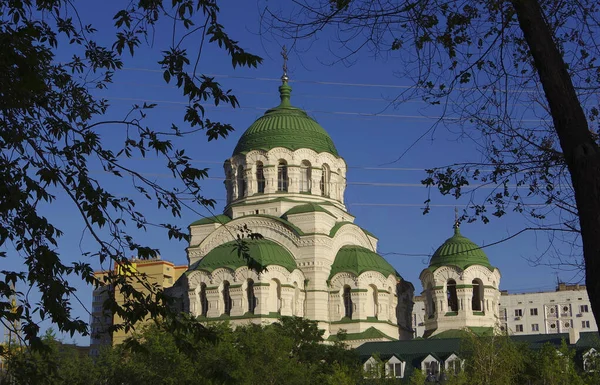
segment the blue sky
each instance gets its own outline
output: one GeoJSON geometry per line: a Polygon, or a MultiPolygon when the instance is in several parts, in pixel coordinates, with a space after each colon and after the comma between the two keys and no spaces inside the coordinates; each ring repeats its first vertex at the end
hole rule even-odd
{"type": "MultiPolygon", "coordinates": [[[[427,257],[452,234],[454,207],[464,205],[467,201],[441,196],[434,191],[431,196],[433,205],[431,213],[423,215],[421,210],[429,192],[419,184],[425,176],[424,169],[459,162],[481,160],[472,142],[458,139],[445,129],[440,129],[417,143],[400,161],[392,163],[435,122],[426,116],[436,115],[424,103],[412,102],[390,108],[388,101],[411,82],[407,79],[397,78],[393,74],[399,62],[392,58],[384,60],[363,53],[351,67],[340,65],[328,66],[321,63],[332,58],[325,35],[301,55],[295,52],[290,53],[289,71],[293,105],[303,108],[329,132],[340,154],[348,164],[346,206],[356,218],[356,223],[379,237],[379,250],[404,278],[412,282],[420,294],[419,274],[428,262],[427,257]]],[[[260,3],[240,0],[233,8],[228,1],[222,4],[222,22],[232,37],[248,50],[263,57],[265,62],[257,69],[232,69],[229,58],[215,47],[207,45],[200,62],[200,71],[214,76],[226,89],[230,87],[239,98],[241,108],[217,107],[207,108],[207,118],[232,124],[236,130],[227,139],[208,143],[202,132],[180,142],[199,167],[210,167],[210,178],[203,183],[205,196],[218,200],[214,212],[199,207],[172,221],[182,227],[201,217],[222,212],[225,195],[222,164],[228,158],[244,130],[268,108],[277,105],[282,63],[280,55],[281,44],[289,43],[258,34],[260,3]]],[[[159,105],[150,113],[145,123],[157,129],[170,127],[171,123],[182,124],[185,102],[177,89],[164,83],[158,62],[158,52],[168,46],[171,34],[170,26],[160,25],[156,32],[153,46],[140,49],[134,58],[126,58],[125,69],[115,74],[113,86],[96,94],[109,99],[111,106],[107,118],[121,118],[133,103],[153,102],[159,105]]],[[[556,271],[549,268],[531,265],[528,260],[542,255],[549,248],[549,235],[544,233],[525,233],[509,241],[484,249],[490,260],[502,272],[501,289],[515,292],[552,290],[556,283],[556,271]]],[[[59,197],[56,203],[44,208],[65,233],[60,245],[61,254],[66,261],[82,260],[82,252],[94,247],[82,232],[82,224],[68,201],[59,197]]],[[[462,225],[462,233],[480,245],[492,244],[531,225],[521,214],[510,213],[485,225],[480,222],[462,225]]],[[[112,36],[111,20],[120,2],[82,2],[81,15],[88,22],[94,23],[102,32],[99,36],[106,44],[112,36]]],[[[162,258],[178,264],[186,264],[185,242],[169,241],[165,234],[152,230],[145,233],[136,232],[139,241],[160,249],[162,258]]],[[[164,167],[154,159],[134,158],[131,163],[159,182],[169,183],[170,178],[164,167]]],[[[106,126],[100,129],[108,146],[113,145],[123,136],[122,127],[106,126]]],[[[155,202],[140,202],[139,207],[159,222],[168,220],[168,216],[155,210],[155,202]]],[[[91,303],[91,288],[73,278],[79,297],[88,307],[91,303]]],[[[105,179],[111,188],[125,193],[131,189],[128,180],[105,179]]],[[[570,272],[558,272],[561,279],[571,281],[581,278],[570,272]]],[[[75,313],[87,320],[88,316],[83,306],[75,306],[75,313]]],[[[7,261],[15,269],[23,262],[14,256],[7,261]]],[[[89,338],[76,336],[75,342],[88,345],[89,338]]],[[[98,262],[91,260],[93,267],[100,269],[98,262]]],[[[99,169],[97,177],[105,178],[99,169]]]]}

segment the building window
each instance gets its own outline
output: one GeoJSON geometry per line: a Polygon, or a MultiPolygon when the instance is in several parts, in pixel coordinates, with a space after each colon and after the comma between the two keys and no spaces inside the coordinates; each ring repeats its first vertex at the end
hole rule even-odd
{"type": "Polygon", "coordinates": [[[580,305],[580,313],[587,313],[589,312],[589,308],[587,304],[585,305],[580,305]]]}
{"type": "Polygon", "coordinates": [[[243,166],[239,166],[237,170],[237,175],[238,195],[238,199],[240,199],[244,197],[246,192],[246,181],[244,177],[244,171],[243,166]]]}
{"type": "Polygon", "coordinates": [[[320,184],[321,191],[321,195],[327,197],[329,196],[330,171],[327,164],[323,164],[322,169],[322,174],[320,184]]]}
{"type": "Polygon", "coordinates": [[[310,162],[306,161],[302,161],[300,169],[300,185],[299,187],[301,192],[309,193],[311,190],[311,166],[310,162]]]}
{"type": "Polygon", "coordinates": [[[343,295],[343,300],[345,313],[344,316],[351,319],[353,314],[353,305],[351,295],[351,290],[349,286],[345,286],[344,288],[343,295]]]}
{"type": "Polygon", "coordinates": [[[284,160],[280,160],[278,164],[278,169],[277,167],[278,175],[278,191],[287,192],[288,190],[288,169],[287,164],[284,160]]]}
{"type": "Polygon", "coordinates": [[[248,280],[247,291],[248,311],[252,314],[254,314],[257,302],[257,299],[255,295],[254,288],[254,284],[253,280],[250,279],[248,280]]]}
{"type": "Polygon", "coordinates": [[[265,191],[265,186],[266,184],[264,174],[264,167],[262,162],[257,162],[256,167],[257,192],[260,193],[264,193],[265,191]]]}
{"type": "Polygon", "coordinates": [[[232,307],[232,301],[230,293],[230,286],[229,282],[225,281],[224,284],[222,293],[224,305],[224,314],[229,315],[230,315],[232,307]]]}
{"type": "Polygon", "coordinates": [[[519,324],[517,325],[516,326],[516,332],[523,332],[523,325],[519,324]]]}
{"type": "Polygon", "coordinates": [[[428,376],[437,376],[439,373],[439,365],[437,361],[428,361],[430,362],[425,362],[424,366],[425,372],[428,376]]]}
{"type": "Polygon", "coordinates": [[[482,305],[483,301],[483,286],[480,280],[476,279],[472,281],[473,288],[472,286],[473,293],[472,300],[472,310],[475,311],[479,311],[479,312],[483,311],[482,305]]]}
{"type": "Polygon", "coordinates": [[[515,317],[522,317],[523,314],[522,309],[515,309],[515,317]]]}
{"type": "Polygon", "coordinates": [[[205,317],[207,316],[208,310],[208,303],[206,291],[206,284],[202,283],[201,285],[200,292],[200,293],[201,315],[205,317]]]}
{"type": "Polygon", "coordinates": [[[460,359],[456,358],[447,362],[447,367],[446,371],[450,374],[457,375],[461,372],[462,368],[462,364],[460,359]]]}
{"type": "Polygon", "coordinates": [[[590,321],[588,320],[584,320],[586,321],[582,321],[582,329],[589,329],[590,327],[590,321]]]}
{"type": "Polygon", "coordinates": [[[538,332],[539,330],[539,324],[532,324],[531,326],[531,330],[534,332],[538,332]]]}
{"type": "Polygon", "coordinates": [[[530,315],[533,316],[537,316],[538,314],[538,309],[536,308],[531,308],[530,311],[530,315]]]}
{"type": "Polygon", "coordinates": [[[452,279],[450,279],[447,283],[447,295],[448,307],[449,311],[454,312],[458,312],[458,301],[456,287],[456,282],[452,279]]]}
{"type": "Polygon", "coordinates": [[[388,363],[388,371],[387,375],[390,377],[397,378],[402,378],[403,376],[402,367],[402,363],[388,363]]]}

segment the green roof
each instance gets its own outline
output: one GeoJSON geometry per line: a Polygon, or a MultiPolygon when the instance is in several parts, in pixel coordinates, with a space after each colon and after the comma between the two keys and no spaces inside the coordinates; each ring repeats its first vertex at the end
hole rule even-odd
{"type": "Polygon", "coordinates": [[[307,203],[300,205],[296,206],[287,211],[282,217],[282,218],[286,219],[288,215],[300,214],[314,212],[322,212],[328,214],[333,217],[335,217],[330,212],[321,206],[315,203],[307,203]]]}
{"type": "Polygon", "coordinates": [[[279,88],[281,100],[280,105],[269,110],[246,130],[239,140],[234,150],[233,155],[246,153],[252,150],[269,150],[276,147],[282,147],[292,150],[303,148],[312,149],[318,153],[325,152],[339,156],[333,142],[328,134],[315,120],[308,116],[306,112],[298,108],[291,106],[290,101],[291,87],[285,82],[279,88]]]}
{"type": "MultiPolygon", "coordinates": [[[[370,327],[363,332],[353,333],[347,333],[345,336],[347,341],[353,340],[372,339],[376,339],[380,338],[390,340],[388,341],[393,341],[398,340],[389,336],[374,327],[370,327]]],[[[332,333],[327,339],[327,341],[338,341],[338,336],[332,333]]]]}
{"type": "Polygon", "coordinates": [[[363,247],[354,245],[348,245],[342,247],[338,252],[331,268],[329,279],[330,279],[336,274],[342,272],[350,272],[357,276],[367,271],[376,271],[381,273],[386,277],[393,275],[401,278],[399,274],[396,271],[383,257],[372,251],[363,247]]]}
{"type": "MultiPolygon", "coordinates": [[[[243,241],[247,243],[249,249],[248,253],[253,259],[261,265],[267,267],[271,265],[279,265],[291,272],[297,268],[295,260],[290,252],[280,245],[272,241],[265,239],[252,240],[247,239],[243,241]]],[[[248,262],[242,256],[238,254],[238,241],[231,241],[218,246],[213,249],[197,263],[199,264],[192,267],[195,270],[203,270],[211,272],[218,268],[225,267],[234,270],[240,267],[247,266],[248,262]]]]}
{"type": "Polygon", "coordinates": [[[483,265],[491,270],[495,269],[491,265],[486,255],[480,247],[467,238],[461,235],[459,227],[455,225],[454,235],[443,243],[434,253],[430,261],[429,268],[433,270],[446,265],[455,265],[463,270],[472,265],[483,265]]]}
{"type": "Polygon", "coordinates": [[[223,224],[227,223],[232,220],[231,219],[231,218],[225,215],[221,214],[216,216],[210,217],[206,217],[196,221],[190,224],[190,226],[202,225],[218,223],[219,224],[223,224]]]}
{"type": "MultiPolygon", "coordinates": [[[[435,339],[462,338],[469,334],[468,333],[467,330],[461,329],[450,329],[434,335],[428,338],[435,339]]],[[[481,336],[491,336],[495,333],[493,327],[467,327],[470,331],[476,335],[481,336]]]]}

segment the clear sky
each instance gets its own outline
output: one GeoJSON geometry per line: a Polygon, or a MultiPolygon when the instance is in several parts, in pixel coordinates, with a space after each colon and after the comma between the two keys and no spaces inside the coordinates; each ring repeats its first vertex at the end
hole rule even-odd
{"type": "MultiPolygon", "coordinates": [[[[322,64],[333,58],[328,48],[326,35],[302,53],[291,51],[288,65],[292,88],[292,104],[305,110],[327,130],[348,166],[346,196],[346,207],[356,218],[356,223],[379,237],[379,250],[404,278],[414,284],[418,295],[421,290],[418,275],[428,262],[428,256],[452,234],[455,206],[462,207],[469,199],[457,200],[431,192],[432,210],[427,216],[422,213],[423,204],[429,193],[419,183],[425,176],[424,169],[458,162],[482,160],[470,140],[460,140],[448,130],[441,129],[419,141],[400,161],[392,163],[434,123],[435,110],[427,110],[425,104],[417,101],[389,107],[389,101],[411,82],[394,76],[398,60],[374,58],[367,52],[360,55],[353,66],[322,64]]],[[[232,124],[236,129],[227,139],[209,143],[201,132],[178,143],[199,166],[210,168],[210,178],[203,183],[205,196],[218,200],[214,212],[199,207],[184,212],[183,217],[172,221],[183,228],[201,216],[222,212],[225,195],[222,164],[230,155],[243,131],[267,109],[277,105],[282,63],[280,55],[281,45],[292,43],[258,35],[262,1],[222,2],[222,22],[232,37],[248,50],[263,57],[265,62],[257,69],[232,69],[229,58],[215,47],[206,45],[199,66],[201,72],[213,75],[226,89],[231,88],[239,99],[241,108],[219,107],[207,108],[207,118],[232,124]]],[[[160,50],[167,48],[171,35],[170,25],[158,25],[152,47],[143,47],[134,58],[126,58],[125,69],[115,74],[113,86],[96,94],[109,99],[111,106],[107,119],[122,117],[132,104],[146,101],[159,104],[149,114],[145,124],[167,130],[173,122],[181,124],[186,101],[173,86],[165,84],[158,63],[160,50]]],[[[502,273],[501,288],[512,292],[553,290],[557,281],[556,270],[528,263],[549,250],[549,235],[542,233],[526,233],[507,241],[484,249],[490,260],[502,273]]],[[[62,257],[68,261],[82,260],[82,252],[94,247],[82,232],[83,226],[72,206],[63,198],[44,208],[65,234],[60,244],[62,257]]],[[[510,213],[485,225],[480,222],[461,225],[462,234],[483,246],[499,241],[531,225],[522,215],[510,213]]],[[[113,0],[98,2],[79,1],[82,18],[100,29],[100,39],[107,43],[114,32],[111,20],[121,2],[113,0]]],[[[138,233],[138,241],[160,249],[162,258],[178,264],[186,264],[185,242],[169,241],[165,234],[152,230],[145,233],[138,233]]],[[[170,183],[169,173],[156,160],[137,158],[131,162],[147,175],[163,183],[170,183]]],[[[107,126],[100,128],[108,147],[123,138],[123,127],[107,126]]],[[[156,202],[140,202],[138,207],[157,220],[168,221],[168,215],[156,212],[156,202]]],[[[87,307],[91,305],[91,288],[73,278],[80,299],[87,307]]],[[[117,191],[130,191],[130,181],[107,179],[106,183],[117,191]]],[[[576,281],[582,277],[572,272],[557,272],[563,281],[576,281]]],[[[76,305],[75,311],[83,320],[89,318],[84,307],[76,305]]],[[[22,262],[14,256],[7,261],[16,269],[22,262]]],[[[90,339],[78,336],[75,342],[88,345],[90,339]]],[[[482,198],[492,190],[483,189],[476,197],[482,198]]],[[[97,261],[90,261],[97,270],[101,268],[97,261]]],[[[104,178],[99,169],[96,176],[104,178]]]]}

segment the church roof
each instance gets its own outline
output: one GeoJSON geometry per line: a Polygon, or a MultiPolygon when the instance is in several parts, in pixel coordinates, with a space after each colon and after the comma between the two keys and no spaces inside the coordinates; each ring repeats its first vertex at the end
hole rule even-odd
{"type": "Polygon", "coordinates": [[[299,214],[314,212],[321,212],[331,215],[329,216],[334,216],[330,212],[321,206],[315,203],[308,203],[300,205],[299,205],[292,208],[283,214],[285,215],[281,216],[285,219],[288,215],[299,214]]]}
{"type": "Polygon", "coordinates": [[[336,274],[342,272],[350,272],[357,276],[367,271],[376,271],[381,273],[386,277],[393,275],[401,278],[399,274],[383,257],[372,251],[363,247],[354,245],[348,245],[342,247],[338,252],[331,268],[329,279],[330,279],[336,274]]]}
{"type": "Polygon", "coordinates": [[[206,217],[196,221],[190,224],[190,226],[202,225],[218,223],[216,224],[223,224],[227,223],[231,221],[231,218],[226,215],[222,214],[221,214],[214,216],[210,217],[206,217]]]}
{"type": "Polygon", "coordinates": [[[481,265],[493,270],[488,258],[481,248],[481,247],[462,235],[458,226],[455,226],[454,235],[443,243],[435,252],[430,260],[429,269],[434,270],[442,266],[449,265],[457,266],[463,270],[472,265],[481,265]]]}
{"type": "MultiPolygon", "coordinates": [[[[273,265],[279,265],[291,272],[297,268],[295,260],[291,253],[280,245],[270,240],[264,239],[251,240],[251,239],[244,240],[248,246],[248,254],[257,262],[261,265],[267,267],[273,265]]],[[[239,253],[238,241],[231,241],[218,246],[213,249],[199,261],[197,265],[192,267],[195,270],[203,270],[211,272],[218,268],[228,268],[232,270],[248,265],[248,261],[239,253]]]]}
{"type": "Polygon", "coordinates": [[[280,105],[267,111],[246,130],[239,140],[232,155],[243,154],[253,150],[269,150],[276,147],[282,147],[292,150],[303,148],[311,149],[318,153],[326,152],[339,157],[333,142],[327,132],[303,110],[292,106],[290,102],[291,87],[284,81],[283,85],[279,87],[281,101],[280,105]]]}

